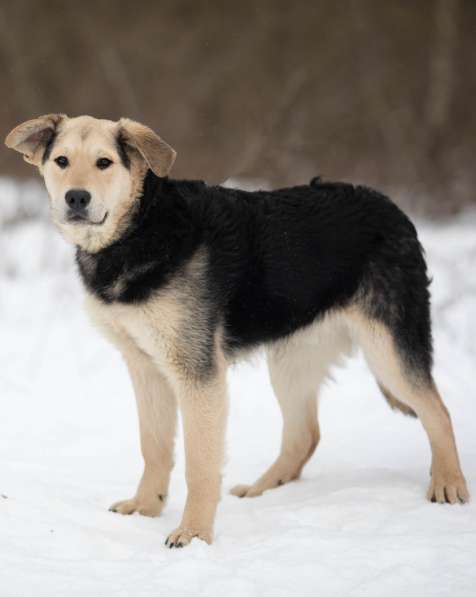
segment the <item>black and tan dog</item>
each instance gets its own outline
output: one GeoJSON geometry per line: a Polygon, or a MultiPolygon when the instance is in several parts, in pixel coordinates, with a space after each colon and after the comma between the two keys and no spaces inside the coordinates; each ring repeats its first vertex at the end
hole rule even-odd
{"type": "Polygon", "coordinates": [[[112,505],[113,512],[160,515],[168,493],[178,406],[183,417],[188,495],[181,525],[169,535],[166,544],[180,548],[196,536],[210,543],[219,496],[227,410],[226,372],[229,363],[263,345],[266,349],[271,380],[284,420],[281,453],[269,470],[252,485],[239,485],[231,491],[238,496],[252,496],[297,478],[320,440],[315,396],[331,365],[359,345],[390,406],[420,418],[432,447],[431,482],[427,497],[433,501],[455,503],[470,498],[459,463],[451,422],[432,378],[432,349],[427,271],[416,230],[407,217],[387,198],[367,188],[341,184],[323,184],[316,178],[311,184],[269,192],[252,192],[208,186],[202,182],[167,179],[176,153],[148,127],[126,119],[115,122],[84,116],[47,115],[19,125],[7,136],[6,143],[39,168],[50,194],[52,218],[67,239],[76,244],[78,268],[87,291],[87,307],[94,321],[121,351],[131,374],[137,400],[145,468],[135,497],[112,505]]]}

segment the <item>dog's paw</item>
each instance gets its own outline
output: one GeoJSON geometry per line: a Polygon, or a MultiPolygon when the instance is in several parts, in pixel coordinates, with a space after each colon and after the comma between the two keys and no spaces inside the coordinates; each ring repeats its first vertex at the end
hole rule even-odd
{"type": "Polygon", "coordinates": [[[137,512],[142,515],[151,517],[155,517],[160,515],[165,504],[165,495],[157,495],[146,499],[138,497],[135,497],[131,499],[115,502],[109,509],[109,511],[125,515],[129,515],[137,512]]]}
{"type": "Polygon", "coordinates": [[[470,495],[464,477],[461,475],[447,475],[436,474],[432,478],[427,494],[427,498],[432,502],[453,504],[460,503],[467,503],[470,499],[470,495]]]}
{"type": "Polygon", "coordinates": [[[251,485],[240,484],[235,486],[230,490],[230,494],[241,498],[246,497],[256,497],[261,496],[264,490],[260,489],[255,486],[251,485]]]}
{"type": "Polygon", "coordinates": [[[171,533],[170,533],[165,542],[165,545],[170,548],[181,548],[187,545],[196,537],[204,541],[208,544],[211,544],[213,540],[213,532],[210,530],[187,528],[183,527],[179,527],[171,533]]]}

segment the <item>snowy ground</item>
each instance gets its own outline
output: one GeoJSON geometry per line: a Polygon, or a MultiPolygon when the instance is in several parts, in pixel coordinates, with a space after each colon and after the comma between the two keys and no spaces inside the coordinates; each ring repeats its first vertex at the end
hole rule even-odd
{"type": "MultiPolygon", "coordinates": [[[[141,470],[135,410],[130,383],[120,358],[89,325],[81,309],[81,290],[73,269],[71,252],[52,229],[35,221],[3,231],[0,240],[0,388],[3,410],[0,425],[0,597],[46,596],[171,595],[246,597],[333,596],[474,596],[476,592],[476,505],[445,507],[424,501],[429,469],[429,447],[419,423],[389,411],[360,358],[351,362],[323,392],[321,404],[322,442],[301,480],[251,500],[240,500],[227,494],[232,484],[254,480],[271,462],[279,450],[280,420],[261,357],[255,363],[240,366],[230,373],[231,407],[223,497],[217,518],[215,543],[210,547],[198,541],[184,550],[168,550],[162,545],[166,534],[178,524],[185,497],[183,450],[179,441],[169,504],[161,518],[121,517],[106,510],[113,501],[133,495],[141,470]]],[[[464,216],[446,227],[419,224],[434,279],[433,283],[437,380],[453,416],[463,466],[471,489],[476,492],[476,407],[474,384],[476,349],[476,215],[464,216]]]]}

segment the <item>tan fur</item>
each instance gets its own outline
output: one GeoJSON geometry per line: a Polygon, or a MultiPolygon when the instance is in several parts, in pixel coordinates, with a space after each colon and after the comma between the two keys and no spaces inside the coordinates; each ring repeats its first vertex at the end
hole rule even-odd
{"type": "Polygon", "coordinates": [[[412,409],[402,402],[396,399],[390,392],[387,388],[380,383],[377,383],[384,397],[388,404],[393,410],[397,410],[408,416],[417,417],[416,413],[412,409]]]}
{"type": "Polygon", "coordinates": [[[168,175],[176,158],[176,152],[150,128],[133,120],[122,118],[119,122],[121,132],[126,142],[137,149],[143,157],[152,171],[159,176],[163,177],[168,175]]]}
{"type": "MultiPolygon", "coordinates": [[[[155,501],[153,495],[167,496],[168,492],[168,480],[172,463],[173,444],[176,424],[176,399],[169,380],[171,368],[168,364],[170,355],[173,351],[178,330],[178,323],[180,316],[172,296],[156,297],[148,303],[147,307],[138,309],[130,305],[106,305],[98,300],[92,295],[88,295],[86,301],[86,309],[92,320],[102,332],[121,352],[127,364],[133,382],[138,408],[141,436],[141,443],[145,464],[144,474],[137,495],[144,493],[145,488],[141,488],[145,477],[150,477],[145,471],[155,471],[156,483],[145,483],[151,494],[146,502],[155,501]]],[[[115,504],[113,509],[123,513],[122,508],[115,504]]]]}
{"type": "Polygon", "coordinates": [[[333,313],[328,315],[319,322],[283,341],[276,343],[267,349],[267,358],[271,382],[280,406],[283,417],[282,443],[280,455],[273,465],[252,485],[238,485],[232,489],[231,493],[240,497],[252,497],[259,496],[265,491],[299,478],[303,467],[315,450],[320,438],[319,426],[317,419],[317,391],[329,375],[331,367],[340,363],[343,356],[351,354],[352,348],[352,341],[342,313],[333,313]]]}
{"type": "Polygon", "coordinates": [[[469,500],[469,494],[460,466],[450,416],[434,384],[424,383],[406,374],[402,360],[399,356],[393,341],[387,329],[375,321],[371,322],[359,308],[355,307],[348,312],[349,323],[358,343],[362,348],[370,368],[378,380],[400,402],[416,413],[425,429],[429,438],[432,451],[432,477],[427,497],[442,503],[447,500],[451,503],[469,500]]]}
{"type": "Polygon", "coordinates": [[[50,135],[55,132],[60,123],[68,117],[61,114],[48,114],[25,122],[14,128],[7,136],[5,140],[6,146],[23,154],[24,160],[33,165],[40,166],[43,149],[50,135]]]}
{"type": "Polygon", "coordinates": [[[330,316],[301,332],[294,334],[289,340],[276,344],[268,350],[268,359],[271,381],[283,414],[283,433],[281,453],[269,470],[252,485],[239,485],[230,490],[234,495],[251,497],[260,495],[265,491],[299,477],[303,466],[314,450],[319,440],[319,429],[316,416],[316,391],[328,373],[329,367],[344,354],[349,354],[353,343],[362,348],[368,363],[391,406],[420,418],[429,438],[433,456],[432,467],[432,477],[427,499],[445,502],[468,501],[469,494],[461,471],[449,414],[433,384],[429,385],[411,379],[404,369],[389,333],[383,325],[369,321],[359,307],[355,306],[330,316]]]}
{"type": "Polygon", "coordinates": [[[220,347],[221,341],[217,336],[216,343],[217,368],[214,378],[206,383],[194,381],[180,375],[175,377],[175,388],[182,414],[185,444],[186,466],[186,476],[188,491],[185,509],[179,527],[169,535],[166,544],[180,546],[188,544],[193,537],[198,537],[208,543],[212,543],[215,514],[220,497],[221,479],[221,470],[223,463],[227,408],[226,373],[226,362],[220,347]]]}
{"type": "Polygon", "coordinates": [[[44,178],[50,199],[51,217],[66,239],[89,252],[96,252],[119,237],[127,225],[134,210],[134,206],[140,193],[144,176],[148,167],[160,176],[168,175],[176,156],[175,151],[149,127],[128,119],[122,119],[118,122],[85,116],[72,118],[59,114],[50,114],[23,123],[11,131],[5,141],[7,146],[22,153],[27,161],[37,166],[44,178]],[[84,189],[90,192],[92,197],[89,209],[91,221],[97,223],[104,221],[103,225],[87,225],[68,222],[66,218],[67,207],[64,194],[70,189],[84,189]],[[131,149],[131,163],[129,171],[122,166],[116,143],[119,133],[131,149]],[[53,131],[56,135],[50,158],[42,165],[42,158],[47,140],[53,131]],[[105,170],[98,169],[95,162],[100,158],[109,158],[114,164],[105,170]],[[69,161],[69,166],[62,170],[54,161],[57,156],[65,156],[69,161]]]}
{"type": "Polygon", "coordinates": [[[114,343],[121,351],[127,364],[135,392],[139,419],[141,446],[144,463],[144,471],[135,495],[132,499],[117,502],[110,507],[111,511],[128,514],[135,512],[148,516],[159,516],[167,500],[170,475],[173,465],[173,451],[177,418],[177,406],[175,396],[168,382],[150,358],[137,347],[126,334],[116,334],[114,343]]]}

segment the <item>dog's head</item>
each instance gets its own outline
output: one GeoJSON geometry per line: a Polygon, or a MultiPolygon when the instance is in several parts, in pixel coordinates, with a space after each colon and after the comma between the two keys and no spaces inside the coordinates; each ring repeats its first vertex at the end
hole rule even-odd
{"type": "Polygon", "coordinates": [[[44,179],[50,198],[50,205],[53,220],[67,239],[88,251],[97,251],[117,238],[126,224],[134,204],[142,189],[142,183],[148,168],[161,177],[168,175],[176,156],[175,151],[148,127],[132,120],[122,119],[117,122],[97,119],[87,116],[72,118],[59,114],[49,114],[23,123],[11,131],[5,141],[7,146],[22,153],[26,161],[38,167],[44,179]]]}

